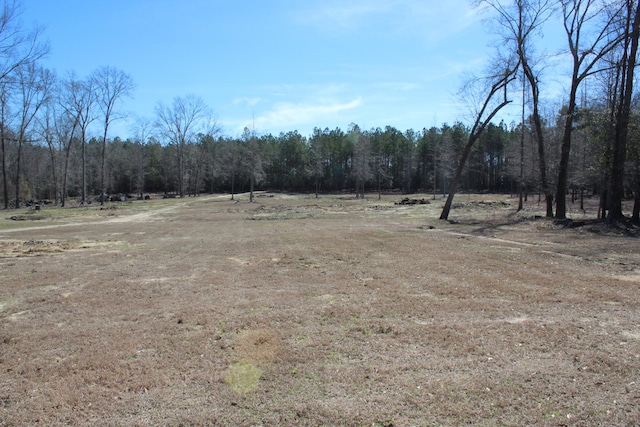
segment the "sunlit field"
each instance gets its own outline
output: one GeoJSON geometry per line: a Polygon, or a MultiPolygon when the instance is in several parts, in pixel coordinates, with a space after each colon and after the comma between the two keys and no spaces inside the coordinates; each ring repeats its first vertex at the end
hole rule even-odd
{"type": "Polygon", "coordinates": [[[571,206],[570,217],[585,222],[573,227],[542,218],[545,203],[529,198],[523,212],[516,212],[517,200],[506,195],[459,195],[448,221],[438,220],[444,199],[427,194],[408,196],[424,204],[399,204],[404,194],[370,195],[362,201],[347,195],[296,195],[259,193],[252,204],[246,195],[218,195],[193,198],[109,203],[104,206],[8,210],[0,212],[0,425],[205,426],[209,425],[406,426],[505,425],[634,426],[640,422],[640,246],[633,230],[612,230],[591,220],[597,215],[592,200],[584,213],[571,206]]]}

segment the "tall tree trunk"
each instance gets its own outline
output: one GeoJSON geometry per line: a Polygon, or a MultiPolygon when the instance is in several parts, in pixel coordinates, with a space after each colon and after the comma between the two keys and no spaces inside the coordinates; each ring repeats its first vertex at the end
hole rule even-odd
{"type": "Polygon", "coordinates": [[[632,222],[635,224],[640,224],[640,167],[636,164],[635,173],[635,179],[634,198],[634,202],[632,216],[632,222]]]}
{"type": "Polygon", "coordinates": [[[231,176],[231,200],[234,200],[235,188],[235,172],[232,171],[231,176]]]}
{"type": "Polygon", "coordinates": [[[456,191],[467,159],[469,155],[474,144],[478,138],[479,135],[470,135],[466,146],[462,154],[455,172],[455,174],[451,182],[450,181],[449,193],[444,206],[441,214],[440,219],[447,220],[450,212],[454,196],[456,191]]]}
{"type": "MultiPolygon", "coordinates": [[[[625,42],[622,66],[622,81],[620,87],[621,95],[619,99],[619,106],[616,112],[615,131],[613,150],[611,177],[608,198],[608,212],[607,221],[610,223],[624,218],[622,210],[622,202],[624,195],[624,175],[629,119],[633,86],[634,72],[638,47],[640,16],[640,4],[638,4],[635,11],[631,31],[625,42]]],[[[628,15],[631,20],[631,2],[628,2],[628,15]]]]}
{"type": "Polygon", "coordinates": [[[101,163],[102,163],[101,172],[101,185],[100,183],[101,191],[101,205],[104,205],[107,192],[106,185],[106,153],[108,121],[108,118],[106,121],[105,127],[102,144],[101,163]]]}
{"type": "Polygon", "coordinates": [[[566,219],[566,197],[568,182],[568,178],[569,162],[573,127],[576,104],[576,95],[579,82],[573,78],[569,97],[569,101],[567,109],[565,113],[565,117],[561,147],[561,153],[558,170],[558,175],[556,195],[555,199],[556,205],[556,213],[555,215],[557,219],[566,219]]]}
{"type": "Polygon", "coordinates": [[[0,140],[2,151],[2,163],[3,185],[4,207],[7,210],[9,206],[8,180],[6,157],[6,139],[4,133],[4,126],[0,126],[0,140]]]}
{"type": "Polygon", "coordinates": [[[435,150],[434,148],[433,168],[433,200],[436,200],[437,186],[437,162],[435,150]]]}
{"type": "Polygon", "coordinates": [[[254,181],[255,181],[253,172],[252,174],[251,172],[250,183],[250,200],[248,200],[252,203],[254,199],[254,181]]]}
{"type": "Polygon", "coordinates": [[[54,203],[57,207],[58,201],[58,196],[59,184],[57,171],[58,167],[56,160],[56,153],[52,143],[49,146],[49,150],[50,154],[52,169],[52,175],[54,190],[54,203]]]}
{"type": "Polygon", "coordinates": [[[69,159],[69,151],[67,151],[67,155],[65,157],[65,162],[62,181],[60,200],[61,198],[61,207],[65,207],[66,202],[67,186],[68,169],[69,159]]]}
{"type": "Polygon", "coordinates": [[[81,158],[82,167],[81,165],[82,171],[82,179],[81,177],[82,185],[82,201],[83,205],[86,204],[86,149],[86,144],[83,137],[83,140],[81,141],[82,147],[81,146],[82,151],[81,155],[82,159],[81,158]]]}
{"type": "Polygon", "coordinates": [[[483,103],[476,117],[474,125],[469,135],[467,143],[464,149],[449,188],[449,193],[441,214],[440,219],[447,220],[450,212],[454,196],[461,178],[465,164],[473,146],[480,136],[482,132],[500,110],[511,102],[507,98],[507,87],[510,82],[515,79],[514,75],[519,66],[519,64],[511,70],[507,69],[504,75],[497,81],[492,86],[483,103]],[[504,100],[492,110],[484,120],[483,119],[485,113],[495,95],[501,91],[504,91],[504,100]]]}
{"type": "Polygon", "coordinates": [[[619,46],[619,45],[629,34],[619,34],[617,23],[622,16],[623,8],[618,7],[611,9],[611,13],[601,13],[605,21],[596,27],[592,27],[594,9],[602,5],[596,1],[566,0],[561,3],[564,25],[568,41],[569,52],[572,58],[573,66],[569,96],[565,116],[561,148],[556,194],[556,219],[566,219],[566,196],[568,184],[569,166],[572,134],[576,109],[576,99],[578,88],[582,81],[590,75],[597,72],[597,64],[607,55],[619,46]],[[590,41],[589,34],[593,35],[590,41]]]}
{"type": "Polygon", "coordinates": [[[18,139],[16,165],[15,191],[15,204],[14,208],[19,210],[20,204],[20,177],[21,169],[20,171],[21,162],[22,142],[23,138],[22,136],[18,139]]]}
{"type": "Polygon", "coordinates": [[[255,173],[255,160],[254,156],[255,154],[256,153],[252,152],[250,158],[251,158],[250,173],[250,203],[252,203],[254,199],[254,195],[255,173]]]}
{"type": "Polygon", "coordinates": [[[184,198],[185,194],[185,187],[184,183],[185,173],[185,163],[184,156],[185,156],[184,152],[185,146],[184,148],[185,142],[180,142],[178,149],[178,176],[179,194],[180,198],[184,198]]]}
{"type": "Polygon", "coordinates": [[[545,196],[546,208],[546,217],[550,218],[553,217],[553,196],[550,190],[547,177],[546,155],[545,150],[545,144],[541,117],[539,111],[539,91],[538,82],[531,68],[525,58],[523,62],[524,73],[531,86],[533,110],[532,115],[534,126],[538,151],[540,180],[542,190],[545,196]]]}

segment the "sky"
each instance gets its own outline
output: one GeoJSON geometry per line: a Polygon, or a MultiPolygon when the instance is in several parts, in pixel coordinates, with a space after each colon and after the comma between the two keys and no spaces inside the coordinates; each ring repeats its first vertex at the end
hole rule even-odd
{"type": "Polygon", "coordinates": [[[295,130],[308,137],[315,127],[346,130],[352,122],[364,129],[393,126],[403,131],[468,120],[457,94],[468,72],[481,72],[492,52],[492,34],[468,0],[98,0],[22,0],[22,19],[25,25],[41,25],[52,49],[42,64],[63,77],[72,72],[83,78],[102,66],[114,67],[130,75],[136,86],[131,96],[116,107],[129,116],[115,124],[111,136],[129,137],[136,117],[155,118],[158,103],[170,106],[175,97],[198,96],[213,109],[223,135],[238,137],[245,126],[261,134],[278,134],[295,130]]]}

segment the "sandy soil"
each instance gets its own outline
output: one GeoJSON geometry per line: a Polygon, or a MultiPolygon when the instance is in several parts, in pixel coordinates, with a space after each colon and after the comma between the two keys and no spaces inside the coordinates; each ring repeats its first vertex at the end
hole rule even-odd
{"type": "MultiPolygon", "coordinates": [[[[242,194],[235,202],[224,196],[111,204],[110,209],[91,208],[44,211],[0,211],[0,425],[74,425],[133,426],[166,425],[451,426],[455,425],[640,426],[640,241],[633,233],[589,223],[573,228],[536,217],[543,207],[532,199],[523,212],[515,213],[517,201],[506,196],[464,195],[457,197],[450,222],[437,220],[443,199],[424,205],[395,205],[403,196],[393,195],[356,200],[347,196],[304,196],[261,194],[253,204],[242,194]]],[[[594,218],[593,208],[585,214],[572,210],[573,219],[594,218]]]]}

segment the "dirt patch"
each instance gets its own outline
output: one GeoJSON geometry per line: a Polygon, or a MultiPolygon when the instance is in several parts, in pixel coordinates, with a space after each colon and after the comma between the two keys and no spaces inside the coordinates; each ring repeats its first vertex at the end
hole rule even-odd
{"type": "Polygon", "coordinates": [[[426,204],[430,204],[430,201],[424,198],[419,199],[415,199],[405,198],[400,201],[395,203],[398,205],[407,205],[426,204]]]}
{"type": "Polygon", "coordinates": [[[14,215],[8,218],[11,220],[16,221],[25,221],[29,220],[33,221],[42,220],[46,218],[44,215],[14,215]]]}
{"type": "Polygon", "coordinates": [[[543,218],[544,205],[530,199],[522,212],[514,212],[517,200],[504,196],[460,195],[450,217],[455,223],[437,220],[444,200],[423,194],[413,197],[430,204],[398,204],[397,194],[360,200],[343,196],[314,197],[263,193],[251,204],[246,195],[208,197],[143,201],[108,211],[42,211],[47,225],[7,220],[0,224],[0,425],[306,425],[385,426],[434,425],[636,425],[640,417],[640,256],[638,239],[592,221],[596,206],[588,206],[585,213],[569,208],[573,221],[585,221],[585,226],[564,227],[543,218]]]}
{"type": "Polygon", "coordinates": [[[0,240],[0,258],[8,258],[30,256],[40,256],[50,254],[58,254],[66,251],[70,251],[88,249],[99,247],[103,248],[108,247],[116,247],[123,243],[111,241],[107,242],[87,241],[78,241],[72,240],[68,241],[60,240],[37,240],[33,239],[28,241],[0,240]]]}

